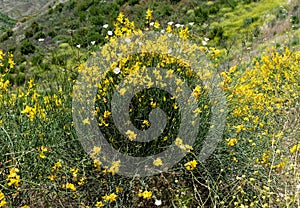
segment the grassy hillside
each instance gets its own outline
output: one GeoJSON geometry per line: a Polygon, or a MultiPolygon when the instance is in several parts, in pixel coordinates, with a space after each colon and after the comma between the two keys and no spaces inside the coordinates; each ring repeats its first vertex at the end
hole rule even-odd
{"type": "Polygon", "coordinates": [[[0,47],[6,51],[13,51],[17,64],[23,71],[39,74],[53,67],[56,68],[58,58],[63,65],[60,67],[66,67],[67,60],[65,60],[68,55],[62,55],[59,51],[59,44],[66,43],[73,47],[80,45],[83,52],[91,46],[91,41],[95,41],[97,44],[101,45],[105,43],[105,33],[113,28],[114,20],[120,11],[129,16],[131,20],[136,22],[136,27],[143,27],[146,23],[139,21],[145,17],[145,11],[149,8],[153,9],[153,14],[158,21],[163,25],[167,25],[168,22],[174,22],[174,24],[193,24],[194,41],[201,43],[204,37],[209,38],[208,45],[226,50],[227,54],[227,62],[223,65],[229,65],[228,61],[234,61],[232,57],[238,55],[250,57],[249,50],[256,51],[257,45],[267,42],[277,36],[282,35],[282,31],[290,31],[287,45],[294,46],[300,45],[298,36],[292,34],[299,29],[299,7],[296,2],[274,1],[269,0],[253,1],[204,1],[122,1],[118,0],[110,2],[94,1],[77,1],[71,0],[64,4],[57,2],[49,3],[49,10],[36,18],[29,18],[21,27],[14,30],[12,37],[6,34],[2,35],[0,47]],[[108,28],[103,28],[104,24],[108,24],[108,28]],[[273,33],[268,32],[271,29],[273,33]],[[45,39],[40,42],[39,39],[45,39]]]}
{"type": "Polygon", "coordinates": [[[4,14],[0,12],[0,35],[7,30],[13,27],[17,21],[16,20],[11,18],[4,14]]]}
{"type": "Polygon", "coordinates": [[[37,14],[41,11],[42,8],[48,4],[53,2],[53,0],[50,1],[46,0],[1,0],[0,3],[1,7],[0,8],[0,12],[9,16],[12,18],[20,20],[24,17],[37,14]]]}

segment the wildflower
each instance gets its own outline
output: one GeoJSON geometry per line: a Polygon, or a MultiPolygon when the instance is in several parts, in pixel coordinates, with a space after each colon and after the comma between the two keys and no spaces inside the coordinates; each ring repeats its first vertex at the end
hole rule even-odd
{"type": "Polygon", "coordinates": [[[89,118],[87,118],[83,120],[82,121],[83,124],[90,125],[90,123],[89,118]]]}
{"type": "Polygon", "coordinates": [[[104,207],[104,204],[101,202],[97,202],[95,206],[97,207],[95,208],[99,208],[104,207]]]}
{"type": "Polygon", "coordinates": [[[21,111],[22,114],[26,114],[27,116],[30,120],[31,121],[33,121],[37,113],[37,109],[35,108],[29,107],[31,106],[26,105],[25,109],[21,111]]]}
{"type": "Polygon", "coordinates": [[[0,190],[0,207],[4,207],[7,203],[6,202],[4,193],[0,190]]]}
{"type": "Polygon", "coordinates": [[[151,21],[153,17],[152,16],[152,11],[148,8],[147,12],[146,13],[146,24],[147,24],[151,21]]]}
{"type": "Polygon", "coordinates": [[[190,170],[194,170],[197,164],[197,161],[195,160],[193,160],[185,164],[186,168],[186,169],[190,171],[190,170]]]}
{"type": "Polygon", "coordinates": [[[178,138],[176,138],[175,143],[175,145],[179,147],[180,149],[182,145],[183,144],[182,139],[178,138]]]}
{"type": "Polygon", "coordinates": [[[75,185],[71,183],[67,183],[65,187],[67,188],[65,189],[69,189],[73,191],[76,191],[76,189],[75,185]]]}
{"type": "Polygon", "coordinates": [[[38,149],[39,153],[39,157],[43,159],[47,157],[45,156],[44,153],[45,152],[49,151],[48,150],[46,147],[42,146],[38,149]]]}
{"type": "Polygon", "coordinates": [[[139,197],[143,197],[145,199],[151,199],[152,195],[152,192],[150,191],[146,191],[145,189],[144,193],[142,190],[139,190],[139,194],[138,195],[139,197]]]}
{"type": "Polygon", "coordinates": [[[167,25],[173,25],[175,23],[171,21],[167,23],[169,24],[167,25]]]}
{"type": "Polygon", "coordinates": [[[155,199],[155,205],[158,206],[162,205],[162,201],[160,200],[155,199]]]}
{"type": "Polygon", "coordinates": [[[153,165],[157,166],[161,166],[162,164],[162,160],[159,158],[158,158],[154,160],[153,165]]]}
{"type": "Polygon", "coordinates": [[[115,175],[114,174],[119,172],[120,161],[113,161],[111,167],[106,171],[113,174],[111,175],[115,175]]]}
{"type": "Polygon", "coordinates": [[[91,41],[91,44],[94,45],[95,45],[96,41],[91,41]]]}
{"type": "Polygon", "coordinates": [[[10,174],[8,176],[9,181],[8,186],[12,186],[17,187],[19,186],[20,178],[21,177],[17,174],[19,171],[19,169],[17,168],[11,168],[10,170],[10,174]]]}
{"type": "Polygon", "coordinates": [[[156,20],[154,24],[154,27],[158,29],[160,26],[159,22],[156,20]]]}
{"type": "Polygon", "coordinates": [[[227,142],[228,146],[230,147],[234,146],[237,142],[237,139],[235,138],[231,138],[233,139],[228,139],[227,142]]]}
{"type": "Polygon", "coordinates": [[[57,177],[56,175],[51,175],[47,177],[50,181],[55,181],[57,177]]]}
{"type": "Polygon", "coordinates": [[[102,164],[100,160],[99,159],[95,159],[94,162],[94,166],[98,172],[101,168],[101,164],[102,164]]]}
{"type": "Polygon", "coordinates": [[[116,188],[116,193],[122,192],[123,188],[122,188],[118,186],[116,188]]]}
{"type": "Polygon", "coordinates": [[[78,185],[83,185],[85,183],[86,177],[84,176],[82,177],[81,177],[78,183],[78,185]]]}
{"type": "Polygon", "coordinates": [[[126,134],[131,142],[132,141],[135,139],[136,139],[137,134],[136,134],[132,131],[131,130],[127,130],[126,133],[126,134]]]}
{"type": "Polygon", "coordinates": [[[123,23],[124,18],[123,20],[124,16],[124,15],[121,11],[121,14],[120,12],[117,18],[117,21],[121,23],[123,23]]]}
{"type": "Polygon", "coordinates": [[[192,95],[193,96],[197,98],[198,100],[198,97],[202,94],[201,90],[201,86],[197,85],[193,90],[192,95]]]}
{"type": "Polygon", "coordinates": [[[79,170],[78,168],[74,169],[75,168],[70,168],[70,172],[72,173],[73,179],[75,181],[77,181],[77,174],[79,170]]]}
{"type": "Polygon", "coordinates": [[[113,70],[115,74],[119,74],[120,72],[120,68],[119,67],[115,67],[117,68],[113,68],[115,69],[113,70]]]}
{"type": "Polygon", "coordinates": [[[53,166],[51,172],[55,172],[56,171],[60,168],[62,167],[62,165],[60,161],[57,162],[53,164],[55,165],[53,166]]]}
{"type": "Polygon", "coordinates": [[[106,28],[104,29],[108,28],[109,25],[108,24],[104,24],[103,27],[104,28],[106,28]]]}
{"type": "Polygon", "coordinates": [[[94,145],[93,152],[95,154],[99,154],[101,151],[101,147],[95,146],[94,145]]]}
{"type": "Polygon", "coordinates": [[[111,112],[106,110],[104,113],[103,118],[104,116],[104,120],[105,119],[109,118],[112,113],[111,112]]]}
{"type": "Polygon", "coordinates": [[[236,133],[238,133],[244,130],[246,130],[246,127],[245,129],[244,124],[240,124],[242,125],[232,126],[236,129],[236,133]]]}
{"type": "Polygon", "coordinates": [[[113,193],[109,195],[106,195],[102,197],[105,202],[109,202],[108,201],[112,202],[116,201],[116,199],[118,195],[117,195],[114,193],[113,193]]]}
{"type": "Polygon", "coordinates": [[[108,31],[107,35],[108,34],[110,36],[114,35],[113,34],[113,32],[112,31],[108,31]]]}
{"type": "Polygon", "coordinates": [[[297,144],[293,146],[290,150],[291,153],[295,153],[296,151],[300,151],[300,144],[297,144]]]}

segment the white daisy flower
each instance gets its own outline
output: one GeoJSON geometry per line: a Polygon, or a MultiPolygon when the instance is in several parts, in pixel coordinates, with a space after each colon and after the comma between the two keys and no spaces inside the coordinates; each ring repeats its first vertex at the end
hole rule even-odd
{"type": "Polygon", "coordinates": [[[111,36],[113,35],[113,32],[112,31],[108,31],[108,35],[111,36]]]}
{"type": "Polygon", "coordinates": [[[114,72],[115,74],[119,74],[120,73],[120,69],[121,68],[118,67],[114,68],[114,72]]]}
{"type": "Polygon", "coordinates": [[[158,206],[162,205],[162,201],[160,200],[155,199],[155,205],[158,206]]]}
{"type": "Polygon", "coordinates": [[[103,28],[108,28],[108,26],[110,25],[107,24],[103,25],[103,28]]]}
{"type": "Polygon", "coordinates": [[[173,25],[175,23],[171,21],[172,22],[168,22],[168,25],[173,25]]]}

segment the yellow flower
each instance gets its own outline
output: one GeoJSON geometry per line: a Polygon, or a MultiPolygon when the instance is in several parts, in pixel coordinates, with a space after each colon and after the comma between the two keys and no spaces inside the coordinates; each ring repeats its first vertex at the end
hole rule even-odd
{"type": "Polygon", "coordinates": [[[76,189],[75,185],[71,183],[67,183],[66,185],[66,189],[69,189],[73,191],[76,191],[76,189]]]}
{"type": "Polygon", "coordinates": [[[102,164],[100,160],[99,159],[95,159],[94,162],[94,166],[98,172],[101,168],[101,164],[102,164]]]}
{"type": "Polygon", "coordinates": [[[85,183],[86,177],[84,176],[82,177],[81,177],[78,183],[78,185],[84,185],[85,183]]]}
{"type": "Polygon", "coordinates": [[[116,201],[116,199],[118,195],[117,195],[114,193],[113,193],[109,195],[106,195],[102,197],[105,202],[109,202],[108,201],[112,202],[116,201]]]}
{"type": "Polygon", "coordinates": [[[152,16],[152,11],[148,8],[147,12],[146,13],[146,23],[150,23],[150,21],[151,21],[153,17],[152,16]]]}
{"type": "Polygon", "coordinates": [[[105,111],[104,113],[104,117],[103,115],[104,119],[106,119],[110,117],[112,113],[108,111],[105,111]]]}
{"type": "Polygon", "coordinates": [[[95,154],[99,154],[101,151],[101,147],[95,146],[94,145],[93,152],[95,154]]]}
{"type": "Polygon", "coordinates": [[[45,156],[44,153],[45,152],[49,151],[48,150],[46,147],[42,146],[38,149],[39,153],[39,157],[43,159],[47,157],[45,156]]]}
{"type": "Polygon", "coordinates": [[[152,195],[152,192],[150,191],[146,191],[145,189],[144,193],[142,190],[139,190],[139,194],[138,195],[139,197],[143,197],[145,199],[151,199],[152,195]]]}
{"type": "Polygon", "coordinates": [[[114,174],[119,172],[120,161],[113,161],[111,167],[106,171],[113,174],[111,175],[115,175],[114,174]]]}
{"type": "Polygon", "coordinates": [[[30,121],[33,121],[37,113],[37,109],[35,108],[29,107],[31,106],[26,105],[25,109],[22,111],[20,112],[23,114],[25,114],[29,117],[30,121]]]}
{"type": "Polygon", "coordinates": [[[230,147],[234,146],[237,142],[237,139],[235,138],[231,138],[233,139],[228,139],[227,142],[228,146],[230,147]]]}
{"type": "Polygon", "coordinates": [[[181,148],[182,144],[183,144],[182,139],[178,138],[176,138],[175,143],[176,146],[180,148],[181,148]]]}
{"type": "Polygon", "coordinates": [[[238,133],[244,130],[246,130],[246,127],[245,129],[244,124],[240,124],[242,125],[232,126],[236,129],[236,133],[238,133]]]}
{"type": "Polygon", "coordinates": [[[20,177],[17,173],[19,172],[19,169],[17,168],[11,168],[10,170],[10,174],[8,176],[9,181],[8,186],[11,186],[18,187],[19,185],[20,180],[21,182],[20,177]]]}
{"type": "MultiPolygon", "coordinates": [[[[7,203],[6,202],[4,193],[0,190],[0,207],[4,207],[7,203]]],[[[0,52],[0,57],[1,55],[1,50],[0,52]]]]}
{"type": "Polygon", "coordinates": [[[132,141],[135,139],[136,139],[137,134],[136,134],[132,131],[131,130],[127,130],[126,133],[126,134],[131,142],[132,141]]]}
{"type": "Polygon", "coordinates": [[[101,202],[97,202],[95,206],[97,207],[95,208],[100,208],[104,206],[105,205],[101,202]]]}
{"type": "Polygon", "coordinates": [[[62,167],[62,165],[60,161],[57,162],[53,164],[55,165],[53,166],[51,172],[55,172],[56,171],[60,168],[62,167]]]}
{"type": "Polygon", "coordinates": [[[123,23],[124,14],[122,12],[120,13],[119,14],[117,18],[117,21],[121,23],[123,23]]]}
{"type": "Polygon", "coordinates": [[[55,181],[57,177],[56,175],[51,175],[47,177],[50,181],[55,181]]]}
{"type": "Polygon", "coordinates": [[[83,124],[90,125],[90,123],[89,118],[87,118],[83,120],[82,121],[83,124]]]}
{"type": "Polygon", "coordinates": [[[156,20],[154,24],[154,27],[158,29],[160,26],[159,22],[156,20]]]}
{"type": "Polygon", "coordinates": [[[159,158],[158,158],[154,160],[153,165],[158,166],[162,166],[162,164],[163,164],[161,159],[159,158]]]}
{"type": "Polygon", "coordinates": [[[290,150],[291,153],[295,153],[296,151],[300,151],[300,144],[297,144],[293,146],[290,150]]]}
{"type": "Polygon", "coordinates": [[[193,160],[185,164],[186,168],[186,169],[190,171],[190,170],[194,170],[197,164],[197,161],[195,160],[193,160]]]}

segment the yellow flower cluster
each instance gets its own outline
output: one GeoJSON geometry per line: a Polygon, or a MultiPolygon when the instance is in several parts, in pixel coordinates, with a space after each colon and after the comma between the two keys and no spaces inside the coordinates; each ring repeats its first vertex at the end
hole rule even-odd
{"type": "Polygon", "coordinates": [[[151,199],[152,197],[152,192],[150,191],[144,190],[146,191],[139,190],[138,196],[143,198],[146,199],[151,199]]]}
{"type": "MultiPolygon", "coordinates": [[[[4,193],[0,190],[0,207],[2,207],[6,206],[7,202],[6,202],[4,193]]],[[[1,53],[0,51],[0,55],[1,57],[1,53]]]]}
{"type": "MultiPolygon", "coordinates": [[[[299,60],[299,51],[293,53],[287,48],[281,54],[273,48],[268,50],[259,58],[254,59],[252,67],[241,70],[237,70],[238,66],[234,66],[227,72],[221,72],[224,79],[222,85],[227,94],[228,100],[233,107],[230,115],[230,119],[238,124],[236,125],[229,125],[230,131],[235,133],[232,137],[226,140],[229,147],[235,146],[238,142],[244,140],[239,138],[246,132],[256,134],[257,139],[269,138],[273,144],[278,140],[282,138],[283,132],[270,131],[271,125],[275,125],[275,120],[279,117],[284,118],[286,114],[287,109],[294,106],[298,101],[300,87],[299,86],[300,75],[299,60]]],[[[270,155],[266,150],[260,159],[255,160],[262,164],[268,163],[270,155]]],[[[257,145],[251,138],[251,146],[257,145]]]]}
{"type": "Polygon", "coordinates": [[[20,175],[18,175],[19,169],[17,168],[12,168],[10,169],[10,173],[7,177],[9,181],[8,184],[8,186],[14,186],[16,188],[18,187],[21,180],[20,177],[20,175]]]}
{"type": "Polygon", "coordinates": [[[116,201],[118,195],[115,194],[115,193],[111,193],[113,194],[106,195],[101,198],[106,202],[109,202],[107,201],[112,202],[116,201]]]}
{"type": "Polygon", "coordinates": [[[185,165],[186,169],[190,171],[190,170],[194,170],[196,168],[197,164],[198,164],[196,160],[194,160],[187,162],[185,165]]]}

